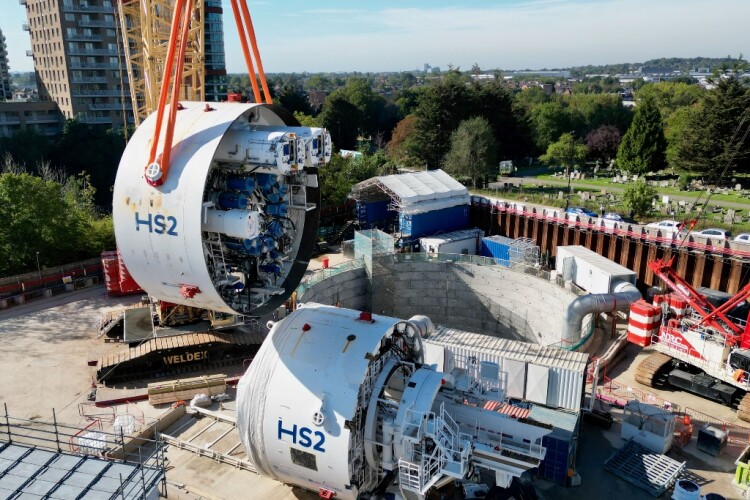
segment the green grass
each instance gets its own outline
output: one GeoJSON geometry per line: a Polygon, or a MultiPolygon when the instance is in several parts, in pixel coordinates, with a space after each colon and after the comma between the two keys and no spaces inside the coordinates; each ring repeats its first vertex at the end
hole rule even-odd
{"type": "MultiPolygon", "coordinates": [[[[617,188],[624,189],[629,184],[615,183],[610,180],[601,178],[593,179],[575,180],[571,181],[571,186],[577,187],[594,186],[605,188],[617,188]]],[[[707,197],[706,191],[682,191],[674,187],[656,187],[660,195],[680,196],[694,199],[707,197]]],[[[723,201],[741,204],[750,207],[750,199],[739,194],[732,193],[728,194],[718,193],[714,193],[710,196],[712,202],[717,202],[723,201]]],[[[547,174],[535,176],[536,179],[564,183],[565,179],[547,174]]],[[[710,205],[719,205],[714,203],[710,205]]]]}

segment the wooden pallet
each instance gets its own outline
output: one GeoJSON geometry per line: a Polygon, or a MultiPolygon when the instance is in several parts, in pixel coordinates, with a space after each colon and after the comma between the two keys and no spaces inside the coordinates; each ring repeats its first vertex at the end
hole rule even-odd
{"type": "Polygon", "coordinates": [[[623,447],[605,461],[604,469],[646,491],[654,497],[658,497],[672,486],[684,468],[686,463],[676,461],[664,455],[653,452],[630,439],[623,447]]]}
{"type": "Polygon", "coordinates": [[[169,381],[158,382],[148,384],[148,396],[150,404],[155,405],[175,402],[180,400],[184,401],[188,401],[198,394],[206,394],[210,396],[226,392],[226,375],[218,375],[198,377],[169,381]]]}

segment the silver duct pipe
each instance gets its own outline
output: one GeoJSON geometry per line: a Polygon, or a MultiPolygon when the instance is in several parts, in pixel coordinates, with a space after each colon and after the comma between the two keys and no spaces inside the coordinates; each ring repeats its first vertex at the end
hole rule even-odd
{"type": "Polygon", "coordinates": [[[582,324],[586,315],[593,313],[611,312],[617,310],[625,311],[629,309],[630,304],[642,298],[641,294],[632,283],[617,280],[613,284],[613,293],[605,294],[591,294],[579,297],[570,304],[565,314],[562,339],[566,343],[574,343],[580,340],[582,324]]]}

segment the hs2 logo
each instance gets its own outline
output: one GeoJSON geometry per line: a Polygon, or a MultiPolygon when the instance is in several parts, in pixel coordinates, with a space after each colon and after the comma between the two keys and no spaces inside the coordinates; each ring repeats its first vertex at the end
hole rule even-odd
{"type": "Polygon", "coordinates": [[[178,236],[178,232],[176,231],[177,223],[176,217],[172,216],[165,216],[161,214],[152,215],[151,213],[148,213],[146,218],[140,218],[139,213],[135,212],[136,231],[140,231],[142,226],[146,227],[149,233],[162,234],[173,236],[178,236]]]}
{"type": "Polygon", "coordinates": [[[289,429],[285,429],[282,420],[278,419],[278,439],[284,441],[284,435],[289,437],[286,439],[291,439],[291,443],[305,448],[311,448],[316,451],[325,452],[324,446],[325,440],[325,433],[318,431],[314,431],[307,427],[299,427],[295,424],[289,429]],[[313,435],[317,442],[313,443],[313,435]]]}

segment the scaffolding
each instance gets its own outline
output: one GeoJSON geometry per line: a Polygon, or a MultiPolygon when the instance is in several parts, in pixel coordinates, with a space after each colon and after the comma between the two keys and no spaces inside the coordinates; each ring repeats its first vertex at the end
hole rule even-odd
{"type": "Polygon", "coordinates": [[[394,254],[394,237],[378,229],[372,229],[355,232],[354,249],[355,259],[363,259],[368,273],[368,277],[372,276],[373,257],[377,256],[394,254]]]}

